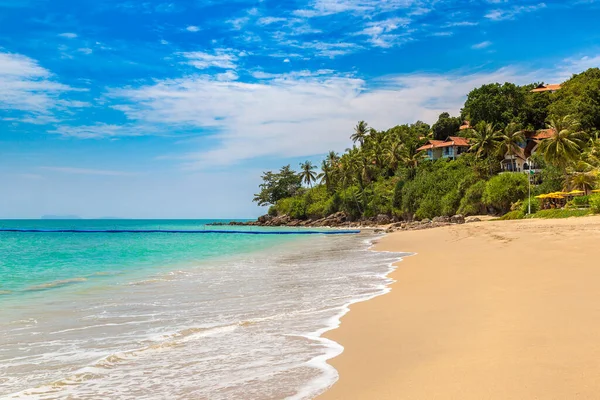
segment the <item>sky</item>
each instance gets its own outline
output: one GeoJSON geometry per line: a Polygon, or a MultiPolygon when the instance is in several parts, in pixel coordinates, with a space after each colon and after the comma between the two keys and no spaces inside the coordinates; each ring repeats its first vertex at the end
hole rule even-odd
{"type": "Polygon", "coordinates": [[[263,172],[307,160],[318,163],[330,149],[341,152],[352,144],[348,138],[359,119],[380,130],[421,120],[432,124],[444,110],[457,116],[469,90],[490,82],[557,83],[588,68],[600,66],[600,0],[269,0],[94,0],[0,0],[0,218],[38,218],[46,214],[130,218],[252,218],[266,212],[251,202],[263,172]]]}

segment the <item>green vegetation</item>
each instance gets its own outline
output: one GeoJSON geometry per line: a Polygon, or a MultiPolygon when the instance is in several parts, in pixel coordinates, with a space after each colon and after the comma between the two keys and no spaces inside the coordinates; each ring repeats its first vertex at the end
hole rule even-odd
{"type": "Polygon", "coordinates": [[[566,210],[540,210],[540,202],[533,196],[553,192],[578,189],[588,194],[598,186],[600,159],[600,69],[594,68],[570,78],[558,92],[530,92],[537,84],[520,86],[509,83],[484,85],[471,91],[459,116],[442,113],[432,126],[420,121],[379,131],[360,120],[349,135],[353,145],[342,154],[331,151],[320,163],[320,172],[311,160],[300,164],[299,172],[294,172],[289,165],[276,172],[264,172],[259,192],[254,199],[261,206],[270,205],[269,215],[286,215],[299,219],[317,219],[342,211],[352,219],[377,217],[382,214],[404,220],[424,219],[457,214],[470,215],[485,213],[504,214],[506,219],[526,218],[530,207],[534,217],[588,214],[587,208],[600,214],[600,196],[581,196],[570,201],[566,210]],[[546,129],[553,134],[537,141],[540,145],[530,159],[539,171],[532,179],[530,199],[528,175],[524,173],[501,173],[501,161],[506,155],[513,158],[523,154],[524,141],[539,129],[546,129]],[[445,140],[459,135],[469,140],[469,152],[458,157],[450,154],[431,162],[420,148],[430,140],[445,140]],[[460,130],[463,121],[469,121],[472,128],[460,130]]]}
{"type": "Polygon", "coordinates": [[[575,210],[557,209],[552,210],[543,210],[539,211],[531,216],[531,218],[551,219],[560,218],[583,217],[593,213],[589,210],[575,210]]]}

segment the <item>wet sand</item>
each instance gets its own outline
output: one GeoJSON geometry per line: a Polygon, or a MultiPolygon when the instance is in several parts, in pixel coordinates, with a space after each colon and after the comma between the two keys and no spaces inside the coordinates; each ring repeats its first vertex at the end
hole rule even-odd
{"type": "Polygon", "coordinates": [[[326,335],[345,346],[344,353],[330,362],[339,372],[340,380],[318,399],[404,399],[600,399],[600,216],[574,219],[483,222],[422,231],[398,232],[381,239],[375,249],[382,251],[398,251],[419,253],[403,260],[391,277],[396,280],[390,293],[367,302],[355,304],[343,319],[340,328],[326,335]]]}

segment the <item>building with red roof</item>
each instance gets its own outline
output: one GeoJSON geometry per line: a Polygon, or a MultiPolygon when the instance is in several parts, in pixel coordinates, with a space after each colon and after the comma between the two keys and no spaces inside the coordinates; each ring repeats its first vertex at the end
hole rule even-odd
{"type": "Polygon", "coordinates": [[[468,151],[470,147],[468,139],[462,137],[450,136],[445,141],[435,140],[429,140],[428,143],[416,150],[427,152],[427,159],[433,161],[442,158],[455,159],[468,151]]]}

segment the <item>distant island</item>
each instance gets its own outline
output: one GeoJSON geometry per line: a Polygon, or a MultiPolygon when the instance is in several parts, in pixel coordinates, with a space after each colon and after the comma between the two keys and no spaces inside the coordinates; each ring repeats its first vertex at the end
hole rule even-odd
{"type": "Polygon", "coordinates": [[[40,219],[45,220],[78,220],[82,219],[81,217],[74,215],[45,215],[40,218],[40,219]]]}

